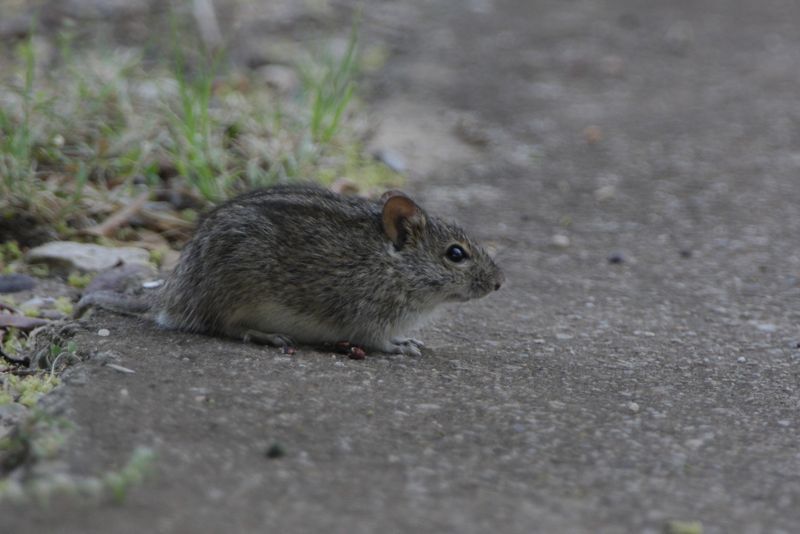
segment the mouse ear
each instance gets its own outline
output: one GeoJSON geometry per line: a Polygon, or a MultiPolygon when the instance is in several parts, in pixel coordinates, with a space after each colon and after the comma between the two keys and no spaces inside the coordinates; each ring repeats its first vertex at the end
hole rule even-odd
{"type": "Polygon", "coordinates": [[[383,194],[381,199],[383,203],[382,220],[384,232],[399,250],[409,239],[420,234],[426,223],[425,215],[421,208],[402,192],[394,190],[383,194]]]}

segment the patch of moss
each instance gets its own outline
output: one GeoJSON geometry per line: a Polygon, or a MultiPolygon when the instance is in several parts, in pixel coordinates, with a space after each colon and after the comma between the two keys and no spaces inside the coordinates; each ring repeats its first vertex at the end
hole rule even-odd
{"type": "Polygon", "coordinates": [[[20,311],[22,311],[23,315],[27,316],[28,317],[37,317],[40,315],[40,311],[37,307],[27,306],[26,307],[22,307],[20,311]]]}
{"type": "Polygon", "coordinates": [[[7,405],[13,402],[14,402],[14,397],[10,394],[12,393],[2,390],[0,390],[0,406],[7,405]]]}
{"type": "Polygon", "coordinates": [[[61,296],[63,297],[58,297],[55,301],[54,306],[56,310],[65,315],[68,316],[72,315],[73,311],[73,304],[69,298],[61,296]]]}
{"type": "Polygon", "coordinates": [[[703,526],[701,522],[697,521],[688,521],[674,520],[668,522],[665,527],[665,534],[703,534],[703,526]]]}
{"type": "Polygon", "coordinates": [[[164,249],[154,249],[149,251],[149,261],[157,267],[161,267],[163,263],[165,253],[164,249]]]}
{"type": "Polygon", "coordinates": [[[91,281],[93,277],[91,273],[81,274],[79,272],[73,271],[69,276],[67,282],[69,285],[78,289],[83,289],[87,287],[91,281]]]}
{"type": "Polygon", "coordinates": [[[20,353],[24,347],[24,341],[18,329],[13,327],[9,327],[6,332],[3,341],[2,349],[6,354],[15,355],[20,353]]]}
{"type": "Polygon", "coordinates": [[[49,277],[50,273],[49,267],[45,264],[31,264],[28,268],[30,275],[40,278],[45,278],[49,277]]]}
{"type": "Polygon", "coordinates": [[[113,499],[119,503],[123,502],[131,488],[140,484],[151,470],[155,457],[155,453],[150,448],[140,447],[134,450],[130,459],[124,467],[118,471],[113,471],[106,474],[102,479],[104,485],[110,492],[113,499]]]}
{"type": "Polygon", "coordinates": [[[7,274],[14,272],[14,268],[12,267],[11,263],[16,261],[22,258],[22,253],[17,242],[15,241],[7,241],[9,242],[0,243],[0,272],[7,274]]]}
{"type": "Polygon", "coordinates": [[[361,189],[367,190],[375,187],[387,188],[398,187],[402,185],[404,181],[403,176],[399,174],[381,162],[366,154],[360,142],[354,142],[339,148],[343,156],[330,162],[330,164],[321,168],[317,175],[318,180],[325,185],[329,185],[339,178],[345,178],[351,181],[361,189]]]}
{"type": "Polygon", "coordinates": [[[42,373],[23,377],[10,374],[5,377],[2,391],[5,400],[9,397],[13,400],[29,408],[33,408],[41,397],[56,387],[60,382],[57,377],[49,373],[42,373]]]}

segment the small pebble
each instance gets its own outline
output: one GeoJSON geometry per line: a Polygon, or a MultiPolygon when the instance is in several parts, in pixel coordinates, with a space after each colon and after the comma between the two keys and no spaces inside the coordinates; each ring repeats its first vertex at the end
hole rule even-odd
{"type": "Polygon", "coordinates": [[[283,446],[278,443],[274,443],[269,446],[265,452],[266,457],[270,459],[275,459],[280,458],[286,455],[286,452],[283,446]]]}
{"type": "Polygon", "coordinates": [[[35,287],[36,283],[35,279],[27,275],[13,273],[11,274],[0,275],[0,293],[13,293],[32,289],[35,287]]]}
{"type": "Polygon", "coordinates": [[[614,264],[620,264],[624,263],[625,259],[622,253],[620,252],[613,252],[607,258],[609,263],[614,264]]]}
{"type": "Polygon", "coordinates": [[[568,236],[561,234],[556,234],[552,236],[551,241],[554,246],[558,248],[566,248],[570,246],[570,240],[568,236]]]}
{"type": "Polygon", "coordinates": [[[149,251],[135,247],[109,247],[92,244],[64,241],[54,241],[29,250],[25,256],[27,263],[45,263],[53,269],[69,272],[76,269],[83,272],[95,272],[110,269],[121,263],[128,264],[138,263],[143,264],[149,264],[149,251]]]}
{"type": "Polygon", "coordinates": [[[590,125],[583,129],[583,134],[585,141],[589,144],[595,144],[603,140],[603,132],[598,126],[594,125],[590,125]]]}
{"type": "Polygon", "coordinates": [[[395,151],[390,149],[379,149],[374,152],[374,158],[381,162],[395,172],[402,173],[408,168],[402,155],[395,151]]]}
{"type": "Polygon", "coordinates": [[[688,249],[682,249],[678,252],[682,258],[687,259],[692,257],[692,251],[688,249]]]}
{"type": "Polygon", "coordinates": [[[110,331],[107,329],[103,328],[99,330],[98,329],[97,335],[101,337],[107,337],[110,335],[110,331]]]}
{"type": "Polygon", "coordinates": [[[627,408],[633,413],[638,413],[640,409],[640,406],[635,402],[630,402],[627,404],[627,408]]]}
{"type": "Polygon", "coordinates": [[[740,363],[746,363],[747,359],[745,358],[747,357],[741,356],[737,358],[737,362],[740,363]]]}
{"type": "Polygon", "coordinates": [[[602,202],[610,200],[614,198],[616,194],[616,187],[612,185],[605,185],[595,190],[594,194],[595,198],[598,202],[602,202]]]}
{"type": "Polygon", "coordinates": [[[57,310],[44,310],[40,312],[38,317],[49,320],[59,320],[64,319],[65,315],[57,310]]]}

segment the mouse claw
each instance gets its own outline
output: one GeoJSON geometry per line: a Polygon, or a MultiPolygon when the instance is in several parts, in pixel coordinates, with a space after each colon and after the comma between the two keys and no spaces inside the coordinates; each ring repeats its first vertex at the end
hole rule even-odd
{"type": "Polygon", "coordinates": [[[392,339],[391,342],[395,344],[405,345],[410,344],[420,349],[424,348],[425,344],[421,341],[417,339],[413,338],[398,337],[392,339]]]}
{"type": "Polygon", "coordinates": [[[389,353],[409,355],[418,357],[422,356],[421,348],[424,346],[420,341],[408,338],[395,338],[388,343],[385,351],[389,353]]]}

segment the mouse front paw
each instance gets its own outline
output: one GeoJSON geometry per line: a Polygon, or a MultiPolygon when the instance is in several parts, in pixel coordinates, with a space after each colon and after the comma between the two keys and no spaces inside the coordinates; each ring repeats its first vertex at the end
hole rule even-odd
{"type": "Polygon", "coordinates": [[[425,346],[421,341],[411,338],[393,338],[387,345],[384,350],[388,353],[411,355],[412,356],[422,356],[421,349],[425,346]]]}

